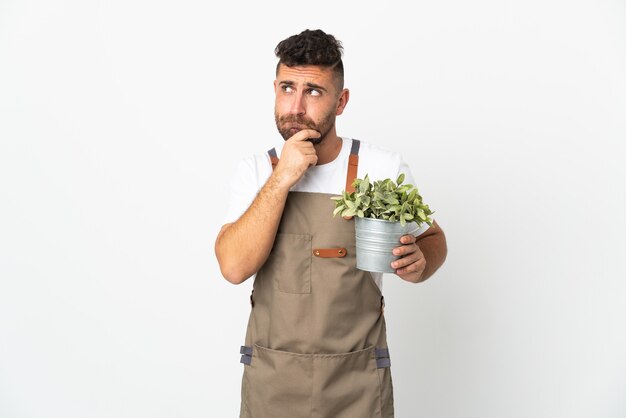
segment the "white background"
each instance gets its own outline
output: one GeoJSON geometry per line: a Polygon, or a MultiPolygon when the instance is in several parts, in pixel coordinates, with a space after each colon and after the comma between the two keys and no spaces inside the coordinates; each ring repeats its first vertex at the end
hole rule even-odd
{"type": "Polygon", "coordinates": [[[398,418],[622,418],[626,416],[626,271],[624,264],[626,145],[626,4],[622,1],[585,0],[467,1],[369,2],[254,2],[158,1],[0,0],[0,418],[166,417],[237,417],[242,367],[237,353],[245,334],[251,281],[235,287],[221,277],[212,247],[225,212],[229,177],[238,159],[263,150],[277,138],[273,118],[274,46],[282,39],[306,28],[321,28],[337,36],[345,45],[346,86],[352,90],[351,103],[338,121],[338,133],[402,150],[420,189],[448,236],[448,260],[433,279],[416,286],[385,275],[386,312],[398,418]]]}

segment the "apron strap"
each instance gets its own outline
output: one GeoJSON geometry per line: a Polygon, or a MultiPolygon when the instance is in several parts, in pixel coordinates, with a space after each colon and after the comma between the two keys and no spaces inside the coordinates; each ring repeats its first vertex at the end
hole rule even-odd
{"type": "Polygon", "coordinates": [[[355,190],[352,184],[356,178],[358,170],[358,155],[360,147],[360,141],[353,138],[351,152],[349,158],[347,175],[345,191],[352,194],[355,190]]]}
{"type": "Polygon", "coordinates": [[[253,351],[251,346],[241,346],[240,349],[240,354],[242,354],[240,361],[240,363],[242,363],[246,365],[250,365],[251,364],[252,356],[253,351]]]}
{"type": "Polygon", "coordinates": [[[385,368],[390,367],[390,363],[389,352],[387,348],[379,348],[375,349],[375,354],[377,366],[377,368],[385,368]]]}
{"type": "Polygon", "coordinates": [[[268,154],[272,165],[272,171],[274,171],[279,160],[277,156],[277,154],[275,148],[271,148],[273,149],[268,150],[268,154]]]}

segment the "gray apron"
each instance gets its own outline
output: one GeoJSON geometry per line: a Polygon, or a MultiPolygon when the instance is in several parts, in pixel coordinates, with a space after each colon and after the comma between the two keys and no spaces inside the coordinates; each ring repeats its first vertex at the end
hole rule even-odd
{"type": "MultiPolygon", "coordinates": [[[[330,194],[289,192],[274,244],[268,259],[256,276],[251,297],[251,312],[241,358],[244,368],[242,383],[240,418],[394,418],[393,393],[383,311],[384,300],[380,290],[370,273],[356,269],[354,221],[331,216],[335,206],[330,194]]],[[[354,140],[346,184],[349,189],[357,173],[359,142],[354,140]]],[[[269,153],[274,167],[278,160],[273,148],[269,153]]]]}

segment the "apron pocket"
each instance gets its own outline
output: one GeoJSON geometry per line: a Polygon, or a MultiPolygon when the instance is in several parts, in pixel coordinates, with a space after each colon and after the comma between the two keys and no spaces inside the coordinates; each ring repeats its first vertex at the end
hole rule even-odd
{"type": "Polygon", "coordinates": [[[337,354],[299,354],[265,348],[254,344],[251,364],[244,367],[245,372],[246,404],[248,416],[252,418],[299,418],[322,417],[381,418],[381,385],[373,347],[353,352],[337,354]]]}
{"type": "Polygon", "coordinates": [[[268,260],[263,268],[265,274],[274,279],[274,289],[280,292],[296,294],[306,294],[311,293],[311,273],[312,239],[310,234],[296,234],[278,233],[268,260]]]}
{"type": "Polygon", "coordinates": [[[244,367],[246,387],[246,404],[248,416],[252,418],[306,418],[311,417],[311,410],[313,371],[313,362],[311,356],[269,349],[254,344],[251,364],[244,367]]]}
{"type": "Polygon", "coordinates": [[[381,418],[380,400],[381,388],[377,365],[373,347],[362,350],[343,354],[314,355],[314,401],[313,406],[314,416],[325,417],[376,418],[381,418]]]}

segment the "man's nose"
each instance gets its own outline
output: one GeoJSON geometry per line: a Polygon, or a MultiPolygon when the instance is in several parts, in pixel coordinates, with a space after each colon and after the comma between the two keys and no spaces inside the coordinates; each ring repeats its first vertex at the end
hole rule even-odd
{"type": "Polygon", "coordinates": [[[305,107],[304,97],[302,93],[299,92],[293,96],[293,99],[291,105],[290,113],[293,114],[302,115],[306,113],[306,105],[305,107]]]}

